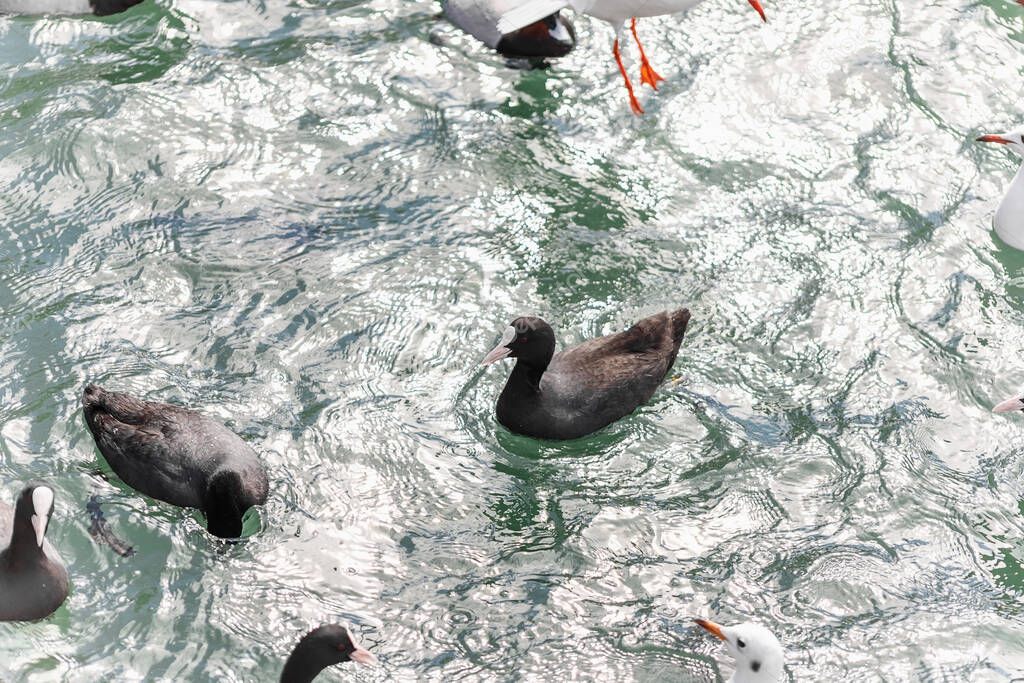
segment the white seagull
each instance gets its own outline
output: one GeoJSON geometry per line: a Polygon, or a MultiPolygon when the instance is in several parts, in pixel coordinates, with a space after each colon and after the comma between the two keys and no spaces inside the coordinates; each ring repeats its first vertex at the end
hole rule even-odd
{"type": "MultiPolygon", "coordinates": [[[[613,54],[628,91],[631,108],[635,114],[642,114],[643,110],[635,96],[632,85],[622,61],[619,44],[626,20],[632,18],[631,31],[639,49],[641,60],[641,82],[649,85],[657,91],[657,82],[664,80],[652,67],[639,40],[636,27],[637,18],[673,14],[689,9],[702,0],[523,0],[517,7],[504,13],[498,21],[498,30],[503,34],[511,33],[569,6],[576,11],[605,21],[611,24],[616,33],[613,45],[613,54]]],[[[760,0],[748,0],[749,4],[760,14],[762,20],[767,21],[760,0]]]]}
{"type": "Polygon", "coordinates": [[[782,680],[784,651],[777,638],[763,626],[755,623],[745,623],[730,627],[721,626],[710,621],[696,618],[696,623],[723,642],[736,661],[736,669],[728,683],[777,683],[782,680]]]}
{"type": "MultiPolygon", "coordinates": [[[[993,222],[996,232],[1002,240],[1014,248],[1024,250],[1024,163],[1018,170],[995,214],[993,222]]],[[[1001,144],[1006,146],[1019,156],[1024,158],[1024,128],[1019,128],[1007,133],[983,135],[976,141],[1001,144]]]]}

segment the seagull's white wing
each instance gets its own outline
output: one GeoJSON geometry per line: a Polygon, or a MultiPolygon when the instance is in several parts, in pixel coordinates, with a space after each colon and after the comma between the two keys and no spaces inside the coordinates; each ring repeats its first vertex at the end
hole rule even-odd
{"type": "Polygon", "coordinates": [[[497,23],[498,30],[503,34],[511,33],[542,19],[570,5],[571,0],[527,0],[516,7],[502,14],[497,23]]]}

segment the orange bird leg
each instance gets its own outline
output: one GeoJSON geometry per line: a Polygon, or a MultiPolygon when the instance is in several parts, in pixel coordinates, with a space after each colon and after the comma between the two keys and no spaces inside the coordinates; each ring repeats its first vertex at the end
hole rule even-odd
{"type": "Polygon", "coordinates": [[[635,96],[634,91],[627,73],[622,61],[621,54],[619,48],[619,41],[616,36],[613,46],[613,52],[619,69],[624,79],[630,102],[631,109],[635,115],[642,115],[644,111],[635,96]]]}
{"type": "Polygon", "coordinates": [[[652,67],[646,55],[637,33],[637,18],[633,17],[631,23],[631,28],[633,36],[639,49],[641,60],[641,82],[649,85],[656,90],[658,89],[657,83],[665,80],[652,67]]]}

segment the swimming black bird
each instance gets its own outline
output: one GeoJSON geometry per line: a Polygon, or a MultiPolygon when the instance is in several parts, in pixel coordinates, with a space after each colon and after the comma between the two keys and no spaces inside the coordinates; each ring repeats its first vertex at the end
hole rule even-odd
{"type": "Polygon", "coordinates": [[[45,485],[34,482],[22,490],[13,508],[0,501],[0,621],[14,621],[42,619],[57,610],[67,598],[69,587],[68,575],[62,560],[45,537],[53,509],[54,491],[45,485]]]}
{"type": "Polygon", "coordinates": [[[510,324],[498,345],[484,359],[482,364],[487,365],[507,357],[517,358],[517,362],[497,402],[498,421],[513,432],[544,439],[573,439],[589,434],[629,414],[649,399],[672,367],[690,318],[688,308],[647,317],[626,331],[590,340],[556,354],[554,332],[548,323],[537,317],[520,317],[510,324]]]}
{"type": "Polygon", "coordinates": [[[83,409],[86,421],[100,451],[114,472],[128,485],[149,496],[178,506],[198,508],[206,515],[209,533],[224,538],[237,538],[242,533],[242,516],[251,507],[265,503],[268,493],[268,477],[255,452],[238,436],[221,424],[194,411],[169,404],[145,401],[123,393],[109,392],[95,385],[87,385],[83,395],[83,409]]]}
{"type": "Polygon", "coordinates": [[[58,15],[78,15],[91,14],[97,16],[107,16],[125,11],[144,0],[0,0],[0,14],[39,15],[49,14],[58,15]]]}
{"type": "Polygon", "coordinates": [[[348,629],[341,625],[329,624],[321,626],[305,635],[298,643],[289,657],[281,674],[280,683],[310,683],[325,668],[332,665],[350,661],[368,665],[372,664],[377,660],[372,654],[355,643],[348,629]]]}
{"type": "Polygon", "coordinates": [[[511,58],[553,58],[565,56],[575,47],[576,41],[575,29],[571,19],[555,11],[506,34],[497,30],[497,21],[501,15],[516,5],[519,0],[444,0],[443,5],[444,12],[451,22],[501,54],[511,58]]]}

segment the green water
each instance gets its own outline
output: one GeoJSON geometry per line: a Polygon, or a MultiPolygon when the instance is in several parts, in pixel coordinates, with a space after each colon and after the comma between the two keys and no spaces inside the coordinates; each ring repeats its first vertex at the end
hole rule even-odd
{"type": "Polygon", "coordinates": [[[608,26],[581,18],[581,48],[549,70],[521,73],[437,18],[438,5],[418,0],[278,3],[152,0],[114,19],[0,18],[0,498],[9,501],[27,479],[46,479],[58,493],[50,537],[72,570],[72,595],[53,617],[35,624],[0,624],[0,679],[7,681],[273,681],[298,635],[324,621],[346,621],[382,662],[376,669],[333,668],[325,680],[716,680],[732,671],[723,651],[688,620],[763,621],[780,636],[791,681],[1013,681],[1024,675],[1024,417],[988,412],[1024,382],[1024,256],[994,240],[989,221],[1016,162],[972,138],[1019,124],[1024,10],[1009,2],[765,2],[771,23],[762,26],[744,2],[711,0],[687,15],[640,22],[654,66],[668,79],[657,95],[644,88],[645,118],[632,117],[611,58],[608,26]],[[497,427],[492,406],[509,368],[477,366],[511,319],[526,312],[547,318],[563,344],[623,328],[642,315],[685,304],[694,316],[671,380],[639,413],[590,438],[566,444],[537,443],[497,427]],[[204,532],[197,516],[142,497],[115,480],[95,450],[77,406],[86,382],[200,408],[238,430],[266,461],[272,483],[260,533],[228,548],[204,532]],[[139,551],[125,560],[91,540],[85,503],[99,494],[112,527],[139,551]]]}

